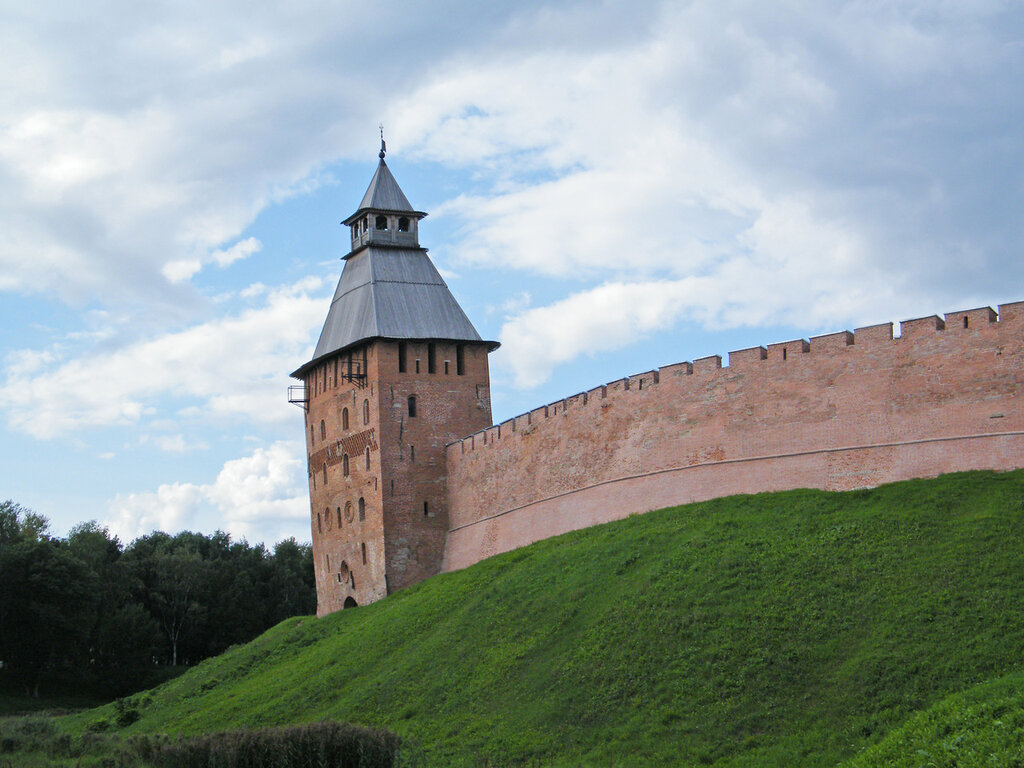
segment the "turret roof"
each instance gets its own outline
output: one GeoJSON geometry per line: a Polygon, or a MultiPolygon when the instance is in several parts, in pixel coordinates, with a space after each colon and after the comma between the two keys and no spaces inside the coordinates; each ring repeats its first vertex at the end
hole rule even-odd
{"type": "Polygon", "coordinates": [[[392,174],[382,156],[376,171],[355,213],[345,220],[343,224],[350,224],[361,215],[368,210],[411,213],[418,218],[424,218],[426,213],[415,211],[392,174]]]}
{"type": "MultiPolygon", "coordinates": [[[[321,359],[363,342],[375,339],[441,340],[485,343],[495,350],[498,342],[484,342],[452,294],[424,249],[419,247],[400,247],[371,244],[357,248],[345,257],[345,265],[312,359],[291,375],[299,377],[321,359]]],[[[357,213],[345,221],[354,221],[363,209],[415,212],[382,159],[357,213]]]]}

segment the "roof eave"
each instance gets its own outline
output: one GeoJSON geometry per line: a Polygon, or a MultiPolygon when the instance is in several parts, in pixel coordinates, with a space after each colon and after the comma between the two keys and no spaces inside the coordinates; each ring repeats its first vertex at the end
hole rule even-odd
{"type": "Polygon", "coordinates": [[[434,341],[449,342],[459,344],[477,344],[486,345],[489,353],[494,351],[500,347],[500,342],[479,339],[477,340],[438,338],[401,337],[387,336],[374,336],[358,340],[337,349],[331,351],[311,360],[289,374],[291,378],[304,379],[304,374],[320,363],[335,356],[342,354],[347,351],[371,342],[380,341],[404,341],[408,342],[425,341],[434,341]]]}
{"type": "Polygon", "coordinates": [[[362,207],[340,223],[343,225],[349,226],[360,217],[369,212],[374,212],[391,213],[406,216],[414,216],[420,221],[428,215],[426,212],[410,210],[386,208],[362,207]]]}

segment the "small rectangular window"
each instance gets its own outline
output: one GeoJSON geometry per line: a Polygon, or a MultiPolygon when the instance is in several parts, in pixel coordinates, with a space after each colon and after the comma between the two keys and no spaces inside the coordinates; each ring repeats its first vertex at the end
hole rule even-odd
{"type": "Polygon", "coordinates": [[[420,359],[416,359],[415,362],[415,373],[419,374],[420,372],[420,359]]]}
{"type": "Polygon", "coordinates": [[[456,354],[457,352],[456,369],[457,375],[465,375],[465,362],[464,345],[459,344],[457,347],[456,354]]]}
{"type": "Polygon", "coordinates": [[[432,374],[436,373],[436,347],[434,343],[428,343],[428,373],[432,374]]]}
{"type": "Polygon", "coordinates": [[[398,347],[398,364],[400,373],[406,373],[406,344],[403,342],[399,342],[398,347]]]}
{"type": "Polygon", "coordinates": [[[365,543],[361,543],[361,548],[362,562],[365,566],[367,564],[367,560],[366,547],[365,543]]]}
{"type": "Polygon", "coordinates": [[[444,362],[444,373],[446,376],[449,375],[450,371],[450,361],[446,360],[444,362]]]}

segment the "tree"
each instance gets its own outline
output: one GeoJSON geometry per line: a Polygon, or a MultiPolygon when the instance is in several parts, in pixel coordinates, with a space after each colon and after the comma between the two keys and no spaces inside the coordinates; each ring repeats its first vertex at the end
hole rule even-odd
{"type": "Polygon", "coordinates": [[[157,552],[154,561],[155,582],[151,588],[150,595],[156,608],[159,622],[171,648],[171,666],[177,666],[180,648],[184,634],[189,627],[199,622],[205,607],[197,599],[208,571],[206,565],[197,553],[184,551],[157,552]]]}
{"type": "Polygon", "coordinates": [[[4,662],[5,672],[17,678],[30,696],[38,697],[42,674],[51,670],[83,663],[87,656],[89,630],[94,625],[97,603],[95,574],[71,553],[65,542],[42,538],[37,540],[28,539],[0,546],[0,657],[4,662]]]}
{"type": "Polygon", "coordinates": [[[140,602],[143,586],[124,564],[122,547],[116,536],[111,536],[107,528],[92,520],[72,527],[67,539],[70,551],[98,576],[96,617],[89,634],[90,671],[98,681],[93,683],[98,689],[113,695],[125,695],[144,685],[150,678],[160,642],[160,629],[155,620],[140,602]]]}
{"type": "Polygon", "coordinates": [[[21,517],[29,511],[10,500],[0,502],[0,545],[16,543],[21,540],[21,517]]]}
{"type": "Polygon", "coordinates": [[[135,540],[126,548],[104,527],[93,520],[74,526],[65,540],[51,536],[47,519],[8,499],[0,504],[0,675],[19,680],[30,694],[37,695],[44,675],[59,671],[62,684],[86,685],[96,690],[123,696],[151,680],[157,658],[173,666],[195,662],[250,639],[289,616],[314,612],[316,603],[311,548],[292,539],[279,543],[271,554],[264,546],[232,541],[229,534],[219,531],[209,535],[186,531],[172,536],[159,531],[135,540]]]}
{"type": "Polygon", "coordinates": [[[270,611],[268,615],[268,627],[291,616],[310,614],[316,612],[316,589],[311,546],[307,544],[298,544],[294,538],[289,538],[275,545],[273,557],[273,571],[270,594],[270,611]]]}
{"type": "Polygon", "coordinates": [[[49,522],[45,517],[8,499],[0,504],[0,545],[7,543],[15,543],[26,540],[37,541],[48,536],[49,528],[49,522]]]}

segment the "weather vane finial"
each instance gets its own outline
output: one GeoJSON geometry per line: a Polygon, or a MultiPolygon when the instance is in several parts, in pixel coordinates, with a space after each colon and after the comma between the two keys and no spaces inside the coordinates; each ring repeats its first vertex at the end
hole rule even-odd
{"type": "Polygon", "coordinates": [[[382,122],[379,126],[380,130],[381,144],[381,148],[379,154],[379,159],[384,160],[386,152],[386,146],[385,141],[383,135],[383,127],[382,122]]]}

